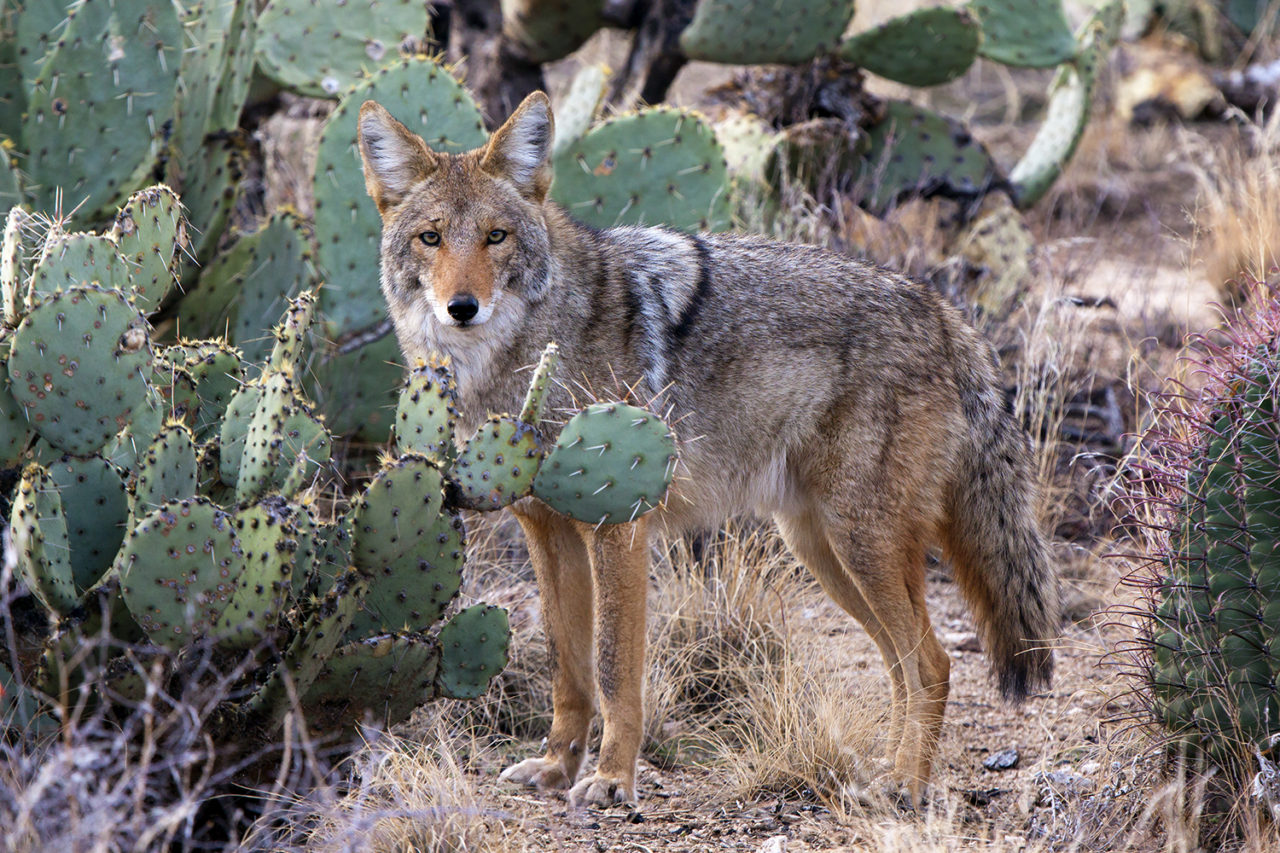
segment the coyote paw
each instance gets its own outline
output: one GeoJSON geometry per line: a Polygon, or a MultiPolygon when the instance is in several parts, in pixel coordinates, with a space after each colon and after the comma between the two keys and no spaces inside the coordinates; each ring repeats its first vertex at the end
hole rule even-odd
{"type": "Polygon", "coordinates": [[[593,773],[579,782],[569,791],[568,798],[571,808],[579,808],[586,805],[609,806],[620,803],[635,803],[636,799],[634,782],[593,773]]]}
{"type": "Polygon", "coordinates": [[[548,757],[535,757],[520,762],[505,769],[498,778],[505,781],[511,781],[544,790],[561,790],[569,787],[572,781],[562,761],[548,757]]]}

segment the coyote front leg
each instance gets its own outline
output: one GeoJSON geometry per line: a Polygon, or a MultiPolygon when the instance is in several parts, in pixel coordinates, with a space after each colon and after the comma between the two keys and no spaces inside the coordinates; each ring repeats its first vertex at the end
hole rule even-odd
{"type": "Polygon", "coordinates": [[[633,523],[595,527],[579,523],[579,529],[587,546],[593,583],[596,679],[603,718],[603,734],[597,771],[576,784],[569,793],[570,805],[607,804],[636,801],[635,770],[642,737],[649,546],[647,522],[643,519],[633,523]]]}
{"type": "Polygon", "coordinates": [[[539,590],[543,619],[548,638],[552,670],[553,721],[544,756],[528,759],[505,769],[500,778],[547,789],[564,789],[573,785],[586,754],[590,724],[595,712],[595,690],[593,682],[593,619],[592,582],[589,559],[584,541],[575,523],[535,501],[525,501],[512,508],[524,530],[539,590]]]}

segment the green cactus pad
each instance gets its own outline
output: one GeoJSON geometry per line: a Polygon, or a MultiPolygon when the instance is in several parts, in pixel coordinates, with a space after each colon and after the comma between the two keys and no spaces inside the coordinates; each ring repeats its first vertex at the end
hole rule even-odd
{"type": "Polygon", "coordinates": [[[217,432],[233,394],[240,387],[244,377],[243,360],[240,351],[220,339],[201,341],[184,341],[180,343],[185,354],[183,364],[196,383],[196,393],[200,401],[193,430],[197,438],[202,440],[217,432]]]}
{"type": "Polygon", "coordinates": [[[395,443],[401,452],[423,455],[442,465],[450,464],[456,453],[454,442],[454,431],[458,414],[456,388],[452,374],[445,365],[434,361],[428,364],[419,364],[406,376],[400,394],[394,422],[395,443]]]}
{"type": "Polygon", "coordinates": [[[972,14],[963,7],[927,7],[889,20],[846,40],[840,48],[839,55],[876,75],[908,85],[917,87],[940,85],[958,77],[970,67],[977,56],[982,39],[982,29],[972,14]]]}
{"type": "Polygon", "coordinates": [[[28,299],[28,307],[43,298],[61,290],[83,285],[97,285],[103,288],[125,290],[128,286],[128,267],[114,240],[108,235],[75,232],[71,233],[50,233],[46,239],[42,253],[33,270],[28,299]]]}
{"type": "Polygon", "coordinates": [[[190,425],[195,420],[200,402],[198,397],[194,378],[186,368],[176,364],[166,358],[155,358],[151,380],[152,387],[159,392],[161,399],[161,409],[166,419],[190,425]]]}
{"type": "Polygon", "coordinates": [[[310,291],[304,291],[293,299],[286,310],[284,316],[273,330],[275,341],[268,366],[277,370],[287,368],[297,372],[301,363],[302,350],[313,319],[316,303],[316,296],[310,291]]]}
{"type": "Polygon", "coordinates": [[[229,30],[226,59],[222,76],[214,95],[213,110],[210,120],[210,128],[214,131],[230,131],[238,127],[241,113],[249,98],[256,67],[256,51],[258,32],[258,20],[257,7],[241,2],[234,2],[235,9],[229,30]]]}
{"type": "Polygon", "coordinates": [[[383,66],[397,57],[403,44],[415,51],[428,30],[427,7],[413,0],[363,0],[359,2],[327,2],[312,0],[304,3],[270,0],[258,17],[257,50],[258,60],[264,72],[282,85],[302,95],[320,98],[336,98],[367,76],[369,71],[383,66]]]}
{"type": "Polygon", "coordinates": [[[275,496],[235,512],[234,523],[243,566],[236,588],[212,631],[221,646],[234,649],[251,649],[275,631],[282,612],[290,600],[301,528],[297,511],[283,498],[275,496]]]}
{"type": "Polygon", "coordinates": [[[153,642],[177,650],[208,634],[234,593],[243,565],[232,517],[204,498],[170,502],[142,518],[127,537],[115,564],[122,580],[122,594],[130,612],[153,642]]]}
{"type": "Polygon", "coordinates": [[[135,409],[145,405],[153,358],[145,320],[120,291],[83,287],[48,296],[25,316],[15,332],[7,369],[14,397],[27,411],[32,426],[48,441],[75,455],[88,455],[105,446],[129,420],[135,409]]]}
{"type": "Polygon", "coordinates": [[[68,10],[73,4],[72,0],[24,0],[17,16],[16,29],[18,64],[21,77],[27,81],[34,80],[53,47],[64,37],[69,20],[68,10]]]}
{"type": "MultiPolygon", "coordinates": [[[[15,140],[20,139],[22,115],[26,108],[26,92],[18,59],[19,46],[17,36],[18,16],[21,11],[12,3],[0,3],[0,135],[15,140]]],[[[0,203],[0,211],[5,206],[0,203]]]]}
{"type": "Polygon", "coordinates": [[[435,697],[435,680],[439,659],[439,648],[434,640],[409,636],[380,636],[342,646],[330,657],[304,697],[303,703],[309,723],[325,729],[348,728],[362,722],[391,725],[408,718],[413,709],[435,697]]]}
{"type": "Polygon", "coordinates": [[[608,88],[608,68],[601,64],[583,65],[575,75],[567,92],[554,102],[554,136],[551,152],[553,158],[586,133],[595,122],[608,88]]]}
{"type": "MultiPolygon", "coordinates": [[[[32,437],[32,431],[29,425],[25,408],[19,404],[10,392],[6,374],[5,381],[0,382],[0,468],[11,468],[20,465],[24,456],[24,452],[32,437]]],[[[7,364],[13,334],[0,332],[0,362],[7,364]]]]}
{"type": "MultiPolygon", "coordinates": [[[[351,553],[351,524],[349,516],[345,516],[332,523],[318,525],[315,532],[315,552],[310,577],[306,578],[306,589],[316,596],[324,596],[334,585],[337,580],[352,566],[351,553]]],[[[300,598],[302,593],[295,584],[295,594],[300,598]]]]}
{"type": "Polygon", "coordinates": [[[868,130],[869,149],[856,180],[862,192],[863,203],[875,213],[889,208],[904,194],[968,199],[982,195],[998,178],[997,168],[984,147],[959,122],[903,102],[887,102],[884,118],[868,130]]]}
{"type": "Polygon", "coordinates": [[[233,394],[222,421],[220,433],[219,471],[222,481],[232,486],[237,486],[247,433],[263,394],[263,389],[258,382],[243,386],[233,394]]]}
{"type": "Polygon", "coordinates": [[[593,34],[605,25],[603,18],[604,0],[502,0],[503,35],[517,46],[524,59],[537,63],[551,62],[566,57],[584,43],[593,34]]]}
{"type": "Polygon", "coordinates": [[[139,459],[133,502],[133,514],[138,520],[166,503],[195,497],[197,493],[197,456],[191,432],[185,425],[171,423],[163,428],[139,459]]]}
{"type": "Polygon", "coordinates": [[[23,130],[24,145],[30,153],[23,168],[31,177],[39,209],[54,210],[61,196],[61,209],[79,208],[79,216],[90,220],[110,211],[142,182],[157,160],[165,127],[174,118],[183,35],[176,5],[168,0],[93,0],[73,6],[65,34],[44,60],[32,83],[23,130]]]}
{"type": "Polygon", "coordinates": [[[141,457],[164,426],[167,415],[168,405],[161,391],[152,386],[147,388],[144,404],[133,410],[126,428],[111,440],[103,451],[103,455],[121,470],[129,471],[137,468],[141,457]]]}
{"type": "Polygon", "coordinates": [[[75,457],[68,455],[48,464],[48,474],[60,493],[70,551],[70,561],[77,594],[82,594],[101,580],[111,565],[124,538],[129,517],[129,504],[124,482],[118,470],[101,456],[75,457]]]}
{"type": "Polygon", "coordinates": [[[0,289],[3,295],[4,323],[11,327],[16,326],[26,306],[27,275],[25,261],[26,249],[23,232],[32,218],[31,214],[19,206],[13,206],[6,214],[3,236],[0,242],[0,289]]]}
{"type": "Polygon", "coordinates": [[[674,437],[664,422],[646,410],[621,403],[598,403],[590,406],[572,418],[562,431],[553,450],[543,463],[534,484],[534,494],[559,512],[588,523],[626,523],[651,510],[662,501],[674,475],[676,456],[674,437]]]}
{"type": "Polygon", "coordinates": [[[438,468],[423,457],[407,456],[384,465],[351,510],[351,562],[373,580],[361,611],[354,619],[351,631],[356,638],[373,632],[425,629],[437,619],[458,590],[466,537],[460,516],[443,510],[443,479],[438,468]]]}
{"type": "Polygon", "coordinates": [[[285,312],[293,298],[316,285],[316,277],[308,249],[309,239],[298,220],[290,214],[277,214],[260,230],[237,241],[231,248],[214,259],[201,276],[198,286],[179,303],[179,327],[184,335],[217,336],[226,332],[229,342],[241,349],[246,364],[260,364],[266,361],[274,343],[271,323],[285,312]]]}
{"type": "Polygon", "coordinates": [[[69,539],[59,491],[55,482],[39,465],[31,465],[25,470],[12,504],[10,522],[10,536],[20,575],[28,588],[52,614],[67,615],[78,603],[70,554],[69,539]]]}
{"type": "Polygon", "coordinates": [[[696,115],[677,109],[663,107],[611,118],[569,146],[554,160],[555,176],[550,196],[583,222],[598,227],[634,224],[664,224],[684,230],[717,230],[729,226],[728,178],[724,157],[711,128],[696,115]]]}
{"type": "Polygon", "coordinates": [[[486,511],[497,511],[530,493],[543,456],[536,430],[532,425],[508,416],[491,416],[460,448],[451,472],[459,488],[459,505],[465,508],[486,511]]]}
{"type": "Polygon", "coordinates": [[[145,313],[156,311],[176,284],[179,264],[187,243],[181,204],[176,194],[163,184],[135,193],[117,215],[111,234],[118,249],[128,261],[128,284],[135,298],[135,304],[145,313]]]}
{"type": "Polygon", "coordinates": [[[971,0],[967,7],[980,21],[984,37],[979,52],[985,57],[1007,65],[1027,67],[1050,68],[1070,59],[1075,53],[1076,44],[1060,0],[971,0]]]}
{"type": "Polygon", "coordinates": [[[1114,19],[1110,5],[1098,12],[1082,30],[1079,51],[1073,60],[1059,68],[1050,87],[1046,116],[1042,125],[1023,156],[1009,173],[1015,203],[1025,209],[1038,201],[1055,181],[1074,153],[1087,125],[1098,69],[1117,37],[1117,27],[1108,24],[1114,19]]]}
{"type": "Polygon", "coordinates": [[[244,502],[265,496],[274,486],[274,475],[283,463],[292,463],[292,456],[286,460],[285,423],[296,411],[298,394],[292,375],[284,371],[268,371],[258,383],[262,393],[246,430],[236,483],[238,500],[244,502]]]}
{"type": "Polygon", "coordinates": [[[334,328],[331,338],[378,324],[385,316],[378,276],[382,222],[377,210],[366,190],[357,143],[357,122],[360,105],[367,99],[375,100],[436,150],[456,154],[484,144],[487,138],[481,114],[468,92],[442,66],[427,58],[405,59],[371,75],[348,93],[326,123],[319,142],[315,175],[315,234],[317,242],[317,263],[325,273],[325,285],[320,295],[321,311],[334,328]]]}
{"type": "Polygon", "coordinates": [[[506,610],[490,605],[475,605],[459,612],[441,629],[438,639],[441,651],[441,656],[437,680],[441,694],[456,699],[473,699],[483,694],[490,682],[507,665],[510,636],[508,616],[506,610]]]}
{"type": "Polygon", "coordinates": [[[546,346],[534,373],[520,413],[519,420],[527,424],[536,426],[543,416],[547,399],[559,359],[558,344],[551,342],[546,346]]]}
{"type": "Polygon", "coordinates": [[[781,7],[773,0],[702,0],[697,5],[693,20],[680,36],[680,45],[690,59],[731,64],[800,64],[831,51],[836,47],[854,11],[853,0],[804,0],[781,7]]]}
{"type": "MultiPolygon", "coordinates": [[[[305,696],[334,654],[346,633],[353,615],[367,589],[368,581],[354,572],[345,572],[322,598],[295,635],[281,662],[247,705],[250,714],[262,714],[279,721],[292,706],[289,680],[295,696],[305,696]]],[[[308,722],[314,725],[316,721],[308,715],[308,722]]]]}
{"type": "Polygon", "coordinates": [[[197,0],[186,5],[182,19],[184,40],[181,58],[180,78],[182,82],[176,107],[177,113],[170,140],[173,158],[186,162],[198,159],[206,136],[211,130],[211,119],[215,89],[218,85],[227,60],[228,38],[234,16],[242,4],[234,0],[197,0]]]}
{"type": "Polygon", "coordinates": [[[315,365],[308,393],[317,403],[333,433],[373,443],[385,442],[390,434],[396,407],[396,392],[403,380],[402,356],[395,337],[388,335],[379,340],[340,355],[324,354],[315,365]]]}
{"type": "MultiPolygon", "coordinates": [[[[236,200],[238,186],[243,177],[247,154],[242,142],[234,138],[217,137],[205,140],[199,160],[180,162],[176,157],[168,161],[164,181],[179,192],[186,212],[191,250],[198,264],[207,264],[218,249],[236,200]]],[[[203,267],[189,261],[182,264],[182,282],[187,293],[194,292],[203,267]]]]}
{"type": "MultiPolygon", "coordinates": [[[[0,149],[0,213],[6,213],[10,209],[20,204],[23,200],[23,196],[20,177],[15,163],[6,150],[0,149]]],[[[0,101],[0,112],[3,112],[3,103],[0,101]]],[[[0,76],[5,70],[0,66],[0,76]]],[[[4,81],[0,78],[0,87],[4,81]]],[[[0,115],[1,122],[4,116],[0,115]]],[[[1,136],[4,130],[0,129],[1,136]]]]}

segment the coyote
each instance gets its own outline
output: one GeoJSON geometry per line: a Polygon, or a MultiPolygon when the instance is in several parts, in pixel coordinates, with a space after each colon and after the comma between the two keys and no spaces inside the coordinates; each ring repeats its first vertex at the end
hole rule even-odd
{"type": "MultiPolygon", "coordinates": [[[[436,153],[375,101],[362,104],[358,139],[367,189],[382,215],[381,284],[401,348],[410,363],[435,351],[453,360],[463,429],[477,427],[488,412],[518,409],[526,381],[521,373],[552,339],[560,345],[562,377],[592,389],[632,383],[669,407],[678,426],[682,471],[662,507],[630,524],[596,527],[570,520],[530,497],[512,507],[526,534],[552,654],[553,719],[544,754],[508,767],[503,778],[544,788],[568,788],[570,806],[634,801],[637,754],[641,744],[649,532],[705,530],[738,513],[773,516],[790,548],[834,600],[868,630],[888,667],[892,690],[890,744],[894,778],[917,805],[928,781],[947,700],[950,663],[926,613],[924,572],[928,549],[940,545],[972,610],[1002,694],[1016,701],[1049,682],[1058,609],[1056,578],[1035,516],[1036,494],[1027,438],[1005,406],[993,350],[937,292],[901,275],[815,247],[723,234],[692,235],[659,227],[588,228],[548,199],[553,120],[547,96],[532,93],[481,148],[457,155],[436,153]],[[596,771],[579,781],[597,708],[604,716],[596,771]]],[[[550,405],[568,405],[568,392],[560,388],[550,405]]]]}

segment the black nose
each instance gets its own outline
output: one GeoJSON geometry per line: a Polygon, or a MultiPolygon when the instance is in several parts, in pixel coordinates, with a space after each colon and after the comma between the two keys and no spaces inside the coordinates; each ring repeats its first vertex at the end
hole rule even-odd
{"type": "Polygon", "coordinates": [[[452,318],[461,323],[466,323],[476,316],[479,310],[478,300],[469,293],[451,298],[447,304],[447,312],[452,318]]]}

